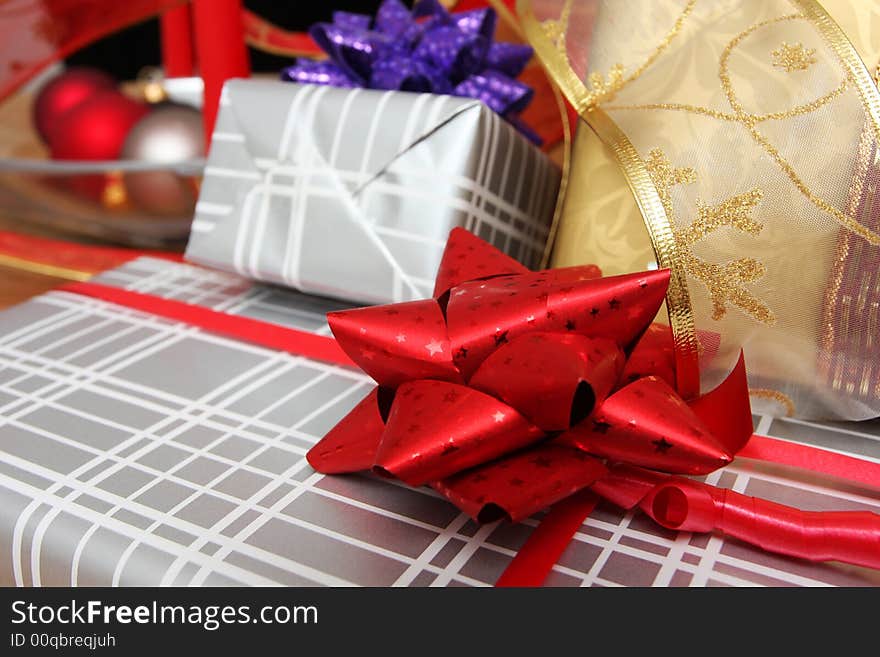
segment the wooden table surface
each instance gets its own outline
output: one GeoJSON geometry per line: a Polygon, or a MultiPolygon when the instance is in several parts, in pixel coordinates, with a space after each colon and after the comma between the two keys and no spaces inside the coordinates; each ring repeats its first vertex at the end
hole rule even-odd
{"type": "MultiPolygon", "coordinates": [[[[7,267],[0,265],[0,309],[22,302],[33,296],[40,294],[66,282],[64,279],[7,267]]],[[[0,230],[18,232],[37,236],[61,239],[73,239],[66,235],[62,235],[43,229],[22,225],[21,223],[2,216],[2,209],[0,209],[0,230]]]]}
{"type": "Polygon", "coordinates": [[[31,297],[47,291],[65,282],[65,280],[45,275],[21,271],[6,267],[0,266],[0,309],[22,302],[31,297]]]}

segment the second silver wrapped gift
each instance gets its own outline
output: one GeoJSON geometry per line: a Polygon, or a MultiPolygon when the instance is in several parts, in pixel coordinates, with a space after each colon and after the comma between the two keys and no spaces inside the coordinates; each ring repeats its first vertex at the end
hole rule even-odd
{"type": "Polygon", "coordinates": [[[546,243],[560,178],[558,167],[498,115],[478,101],[450,96],[305,85],[272,81],[232,80],[225,88],[187,253],[188,260],[313,293],[371,304],[429,297],[447,235],[453,227],[465,227],[529,266],[536,267],[546,243]]]}

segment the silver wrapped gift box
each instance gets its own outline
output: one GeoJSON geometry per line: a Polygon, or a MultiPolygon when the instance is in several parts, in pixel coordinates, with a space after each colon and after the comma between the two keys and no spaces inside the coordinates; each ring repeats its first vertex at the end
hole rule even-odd
{"type": "MultiPolygon", "coordinates": [[[[0,586],[239,586],[244,585],[485,586],[494,584],[535,530],[539,516],[515,525],[503,522],[478,526],[428,487],[410,488],[383,477],[321,475],[308,465],[304,454],[369,392],[374,382],[361,371],[269,349],[109,303],[55,290],[0,312],[0,586]]],[[[638,512],[601,504],[580,526],[545,583],[551,586],[879,585],[880,571],[785,558],[721,535],[681,534],[663,529],[638,512]]],[[[96,283],[198,305],[207,309],[328,336],[325,314],[349,304],[247,282],[231,274],[150,258],[140,258],[95,278],[96,283]]],[[[880,511],[876,490],[791,468],[741,459],[708,477],[710,483],[783,504],[812,509],[880,511]]],[[[806,443],[862,459],[880,458],[880,422],[819,424],[767,416],[756,418],[758,432],[787,441],[806,443]]]]}
{"type": "Polygon", "coordinates": [[[401,301],[429,297],[446,239],[452,227],[465,227],[529,266],[536,267],[546,242],[560,180],[559,168],[516,130],[479,101],[451,96],[339,88],[257,80],[232,80],[225,87],[187,252],[188,260],[316,294],[365,303],[401,301]]]}

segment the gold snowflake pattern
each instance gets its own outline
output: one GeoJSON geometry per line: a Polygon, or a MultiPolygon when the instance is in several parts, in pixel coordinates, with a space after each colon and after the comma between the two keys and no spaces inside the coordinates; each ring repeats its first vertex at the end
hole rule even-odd
{"type": "Polygon", "coordinates": [[[542,30],[558,51],[566,56],[566,36],[573,0],[566,0],[566,1],[561,11],[559,19],[555,20],[550,19],[544,20],[541,24],[542,30]]]}
{"type": "Polygon", "coordinates": [[[783,41],[779,48],[770,52],[773,58],[773,66],[784,69],[788,73],[800,70],[806,70],[818,60],[815,58],[816,49],[807,49],[800,43],[789,44],[783,41]]]}
{"type": "Polygon", "coordinates": [[[678,226],[670,193],[673,187],[696,182],[696,172],[690,167],[674,167],[660,148],[651,150],[645,162],[647,170],[672,226],[678,254],[686,271],[706,287],[713,305],[712,319],[719,320],[726,315],[729,304],[737,307],[758,321],[773,325],[775,317],[770,309],[743,285],[761,279],[766,273],[765,265],[752,258],[742,258],[722,264],[708,262],[693,254],[693,246],[721,228],[727,226],[751,235],[758,235],[764,226],[752,218],[751,214],[764,195],[758,187],[730,197],[712,206],[702,201],[697,201],[697,215],[688,225],[678,226]]]}
{"type": "Polygon", "coordinates": [[[589,75],[590,93],[591,102],[594,104],[613,99],[617,91],[625,84],[624,73],[624,67],[620,64],[615,64],[605,76],[600,72],[594,72],[589,75]]]}

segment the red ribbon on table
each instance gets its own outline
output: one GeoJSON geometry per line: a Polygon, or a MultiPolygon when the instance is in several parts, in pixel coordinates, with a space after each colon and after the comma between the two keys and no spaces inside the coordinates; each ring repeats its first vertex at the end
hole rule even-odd
{"type": "Polygon", "coordinates": [[[451,233],[432,299],[331,313],[327,317],[338,343],[351,359],[376,380],[378,386],[307,454],[312,467],[327,474],[371,470],[414,486],[429,485],[479,522],[505,517],[515,522],[587,488],[621,507],[639,507],[663,526],[690,531],[721,531],[773,551],[816,560],[838,560],[880,568],[880,515],[862,512],[810,513],[725,491],[679,475],[703,475],[729,464],[751,438],[752,424],[743,359],[720,386],[697,399],[683,400],[675,390],[666,329],[651,324],[665,296],[670,273],[664,270],[604,278],[591,266],[532,272],[462,229],[451,233]]]}

